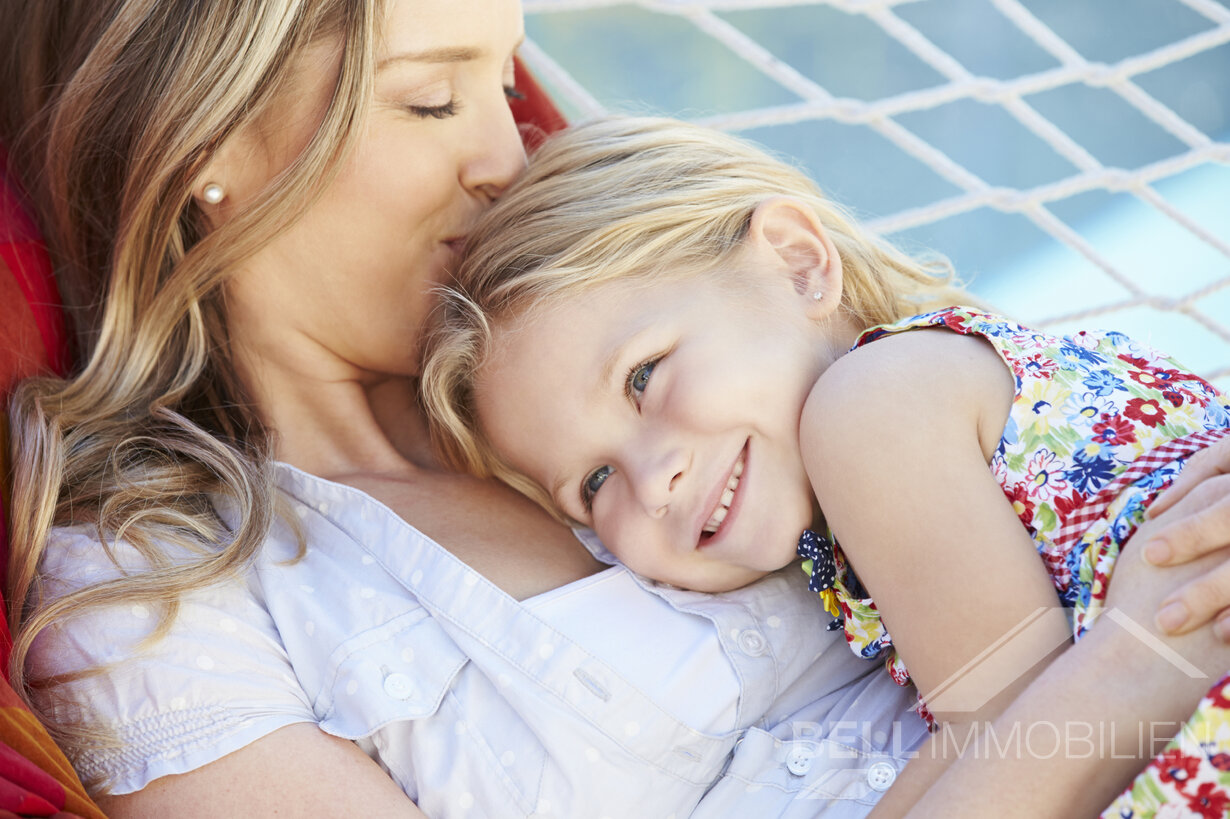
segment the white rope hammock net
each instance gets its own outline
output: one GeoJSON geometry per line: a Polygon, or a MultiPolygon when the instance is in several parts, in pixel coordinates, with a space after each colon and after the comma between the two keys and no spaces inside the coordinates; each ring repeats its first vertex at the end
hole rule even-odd
{"type": "MultiPolygon", "coordinates": [[[[1036,326],[1054,329],[1077,327],[1121,329],[1140,338],[1139,327],[1124,327],[1117,320],[1128,313],[1145,311],[1148,342],[1174,355],[1230,392],[1230,188],[1214,197],[1213,214],[1194,215],[1183,212],[1157,190],[1158,183],[1210,163],[1230,164],[1230,144],[1206,134],[1136,82],[1141,75],[1230,45],[1230,8],[1216,0],[1157,0],[1187,7],[1202,19],[1199,32],[1110,63],[1087,59],[1019,0],[982,0],[1047,54],[1054,67],[1007,78],[982,76],[970,71],[898,13],[917,0],[740,0],[524,0],[530,38],[522,49],[523,59],[574,119],[626,108],[625,101],[605,105],[576,78],[576,59],[571,70],[534,36],[536,21],[558,13],[633,10],[642,20],[648,13],[677,26],[681,20],[799,100],[691,118],[733,133],[756,129],[755,139],[772,127],[811,127],[828,120],[869,129],[949,182],[958,192],[893,212],[872,215],[867,224],[888,236],[982,209],[1021,215],[1046,234],[1083,257],[1090,271],[1100,271],[1115,283],[1097,303],[1067,304],[1059,294],[1025,316],[1007,302],[997,305],[1036,326]],[[864,18],[943,78],[938,84],[871,100],[836,96],[730,21],[730,14],[773,10],[816,5],[864,18]],[[1072,172],[1042,184],[1018,187],[991,184],[900,121],[902,117],[964,100],[996,106],[1067,161],[1072,172]],[[1055,212],[1057,203],[1096,191],[1130,195],[1173,222],[1213,252],[1215,272],[1193,286],[1164,269],[1150,272],[1151,281],[1144,283],[1055,212]],[[1111,92],[1175,139],[1176,151],[1131,169],[1107,165],[1033,105],[1031,95],[1078,84],[1111,92]],[[1181,351],[1198,349],[1197,362],[1181,351]]],[[[1123,0],[1099,0],[1098,13],[1117,14],[1123,0]]],[[[1176,269],[1185,263],[1181,250],[1171,259],[1176,269]]],[[[865,70],[852,60],[850,71],[865,70]]]]}

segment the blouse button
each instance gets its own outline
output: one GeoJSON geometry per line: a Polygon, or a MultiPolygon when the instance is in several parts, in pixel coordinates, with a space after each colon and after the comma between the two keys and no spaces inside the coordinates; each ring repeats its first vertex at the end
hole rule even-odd
{"type": "Polygon", "coordinates": [[[765,653],[767,646],[765,638],[757,631],[748,629],[743,631],[739,634],[737,642],[741,650],[746,654],[753,657],[760,656],[765,653]]]}
{"type": "Polygon", "coordinates": [[[393,673],[384,678],[383,685],[384,691],[390,697],[395,699],[404,700],[409,699],[413,693],[413,686],[411,680],[407,675],[400,673],[393,673]]]}
{"type": "Polygon", "coordinates": [[[788,771],[795,776],[804,776],[810,771],[815,753],[809,745],[795,743],[787,755],[786,764],[788,771]]]}
{"type": "Polygon", "coordinates": [[[870,787],[875,790],[881,792],[887,791],[895,780],[897,774],[895,769],[891,764],[884,762],[877,762],[870,766],[867,773],[867,780],[870,787]]]}

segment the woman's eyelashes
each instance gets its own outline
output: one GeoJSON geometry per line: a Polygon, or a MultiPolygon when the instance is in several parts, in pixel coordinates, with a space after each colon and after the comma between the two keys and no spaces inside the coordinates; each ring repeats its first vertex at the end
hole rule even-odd
{"type": "Polygon", "coordinates": [[[454,96],[445,104],[433,106],[426,106],[409,104],[405,106],[410,113],[421,119],[445,119],[454,116],[460,110],[461,104],[454,96]]]}
{"type": "Polygon", "coordinates": [[[594,497],[603,484],[613,471],[609,465],[604,465],[592,471],[583,479],[581,487],[581,501],[587,513],[591,512],[594,497]]]}
{"type": "MultiPolygon", "coordinates": [[[[408,104],[403,107],[418,118],[425,119],[431,118],[438,119],[445,119],[456,115],[463,105],[455,96],[446,103],[440,105],[430,106],[408,104]]],[[[502,92],[509,101],[526,99],[525,95],[512,85],[505,85],[502,92]]]]}

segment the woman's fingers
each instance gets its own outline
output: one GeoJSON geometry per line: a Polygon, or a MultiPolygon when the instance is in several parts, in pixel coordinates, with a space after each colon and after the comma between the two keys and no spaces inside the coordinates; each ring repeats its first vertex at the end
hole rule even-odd
{"type": "Polygon", "coordinates": [[[1152,505],[1149,512],[1150,517],[1157,517],[1164,513],[1185,496],[1192,489],[1207,479],[1220,475],[1230,474],[1230,437],[1226,437],[1207,447],[1190,458],[1183,471],[1171,487],[1161,494],[1152,505]]]}
{"type": "Polygon", "coordinates": [[[1217,566],[1181,586],[1162,601],[1157,616],[1157,625],[1163,632],[1176,635],[1186,633],[1213,621],[1213,628],[1217,637],[1224,642],[1230,643],[1230,548],[1224,552],[1225,559],[1217,566]]]}
{"type": "MultiPolygon", "coordinates": [[[[1208,567],[1164,597],[1156,613],[1157,626],[1165,633],[1182,634],[1214,621],[1214,629],[1219,639],[1230,643],[1230,460],[1230,439],[1224,439],[1195,458],[1184,472],[1185,484],[1176,483],[1164,509],[1155,511],[1128,545],[1129,550],[1138,544],[1144,559],[1151,564],[1171,566],[1188,563],[1203,557],[1211,558],[1208,567]]],[[[1164,575],[1157,580],[1164,583],[1164,575]]]]}
{"type": "MultiPolygon", "coordinates": [[[[1182,494],[1172,498],[1166,509],[1152,513],[1143,547],[1144,559],[1156,565],[1173,565],[1186,562],[1230,544],[1230,474],[1209,470],[1190,485],[1182,486],[1177,482],[1169,491],[1180,490],[1182,494]]],[[[1187,478],[1186,470],[1182,477],[1187,478]]]]}

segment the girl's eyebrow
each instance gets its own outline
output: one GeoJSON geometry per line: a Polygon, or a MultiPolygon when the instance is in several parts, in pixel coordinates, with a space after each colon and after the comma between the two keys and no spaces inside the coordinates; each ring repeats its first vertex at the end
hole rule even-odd
{"type": "Polygon", "coordinates": [[[614,376],[616,368],[619,363],[624,356],[624,351],[627,346],[630,339],[624,339],[621,343],[617,344],[611,352],[605,359],[600,369],[598,384],[601,386],[609,384],[614,376]]]}
{"type": "Polygon", "coordinates": [[[554,482],[550,488],[550,496],[552,500],[560,510],[567,511],[564,503],[562,503],[562,492],[565,486],[569,481],[569,477],[565,475],[560,477],[554,482]]]}
{"type": "MultiPolygon", "coordinates": [[[[551,486],[549,496],[557,511],[561,513],[571,520],[586,526],[592,526],[592,518],[589,524],[585,522],[586,515],[577,516],[572,505],[565,500],[570,496],[565,491],[566,487],[572,482],[572,478],[565,474],[558,478],[551,486]]],[[[578,500],[579,491],[575,491],[570,495],[574,501],[578,500]]],[[[583,503],[581,507],[583,512],[583,503]]]]}
{"type": "MultiPolygon", "coordinates": [[[[626,357],[628,348],[633,345],[645,334],[653,330],[653,324],[635,329],[618,341],[605,359],[600,369],[598,385],[603,387],[611,383],[615,376],[620,363],[626,357]]],[[[622,379],[619,385],[622,394],[623,385],[622,379]]]]}

